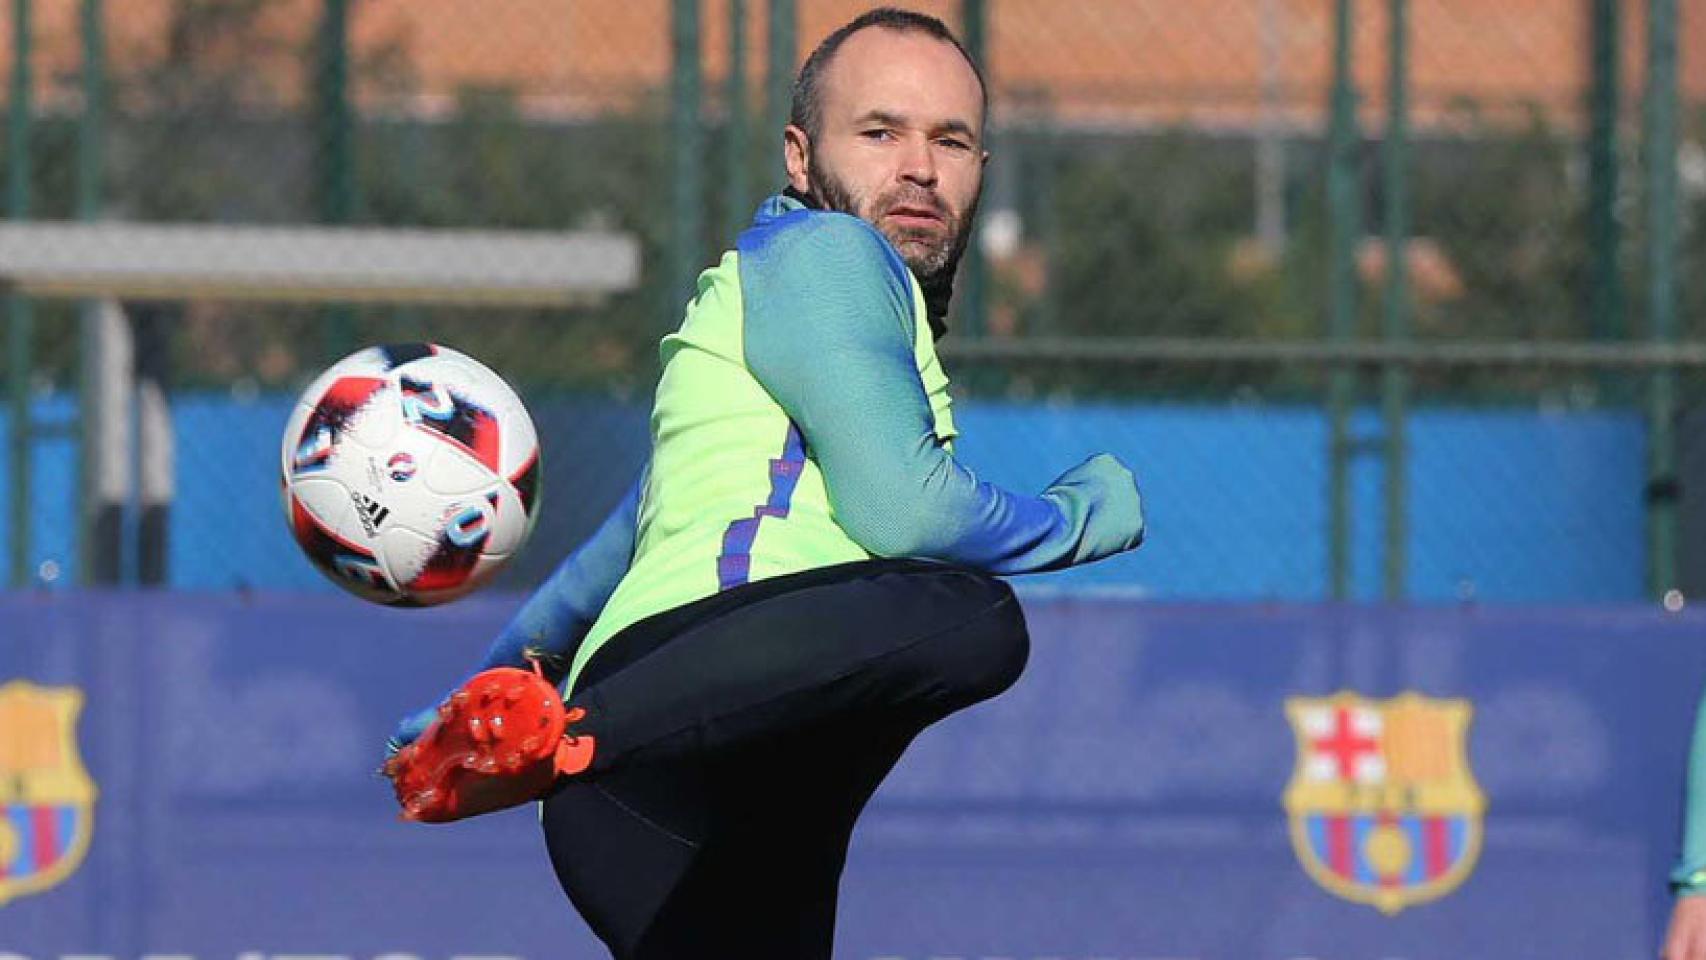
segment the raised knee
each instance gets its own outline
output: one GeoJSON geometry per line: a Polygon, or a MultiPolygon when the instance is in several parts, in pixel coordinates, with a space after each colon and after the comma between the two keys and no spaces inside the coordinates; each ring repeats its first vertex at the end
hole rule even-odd
{"type": "Polygon", "coordinates": [[[1018,680],[1028,659],[1029,634],[1021,606],[1009,587],[1003,582],[988,578],[991,585],[987,603],[955,634],[951,656],[953,663],[951,682],[959,698],[971,703],[991,698],[1007,690],[1018,680]]]}

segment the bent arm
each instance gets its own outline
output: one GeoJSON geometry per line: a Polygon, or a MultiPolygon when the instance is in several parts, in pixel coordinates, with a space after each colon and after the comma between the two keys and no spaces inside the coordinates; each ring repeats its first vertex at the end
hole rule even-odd
{"type": "Polygon", "coordinates": [[[797,425],[823,475],[837,522],[864,548],[880,556],[909,556],[951,562],[999,574],[1049,570],[1090,561],[1137,546],[1142,537],[1141,502],[1130,472],[1111,457],[1094,458],[1064,476],[1040,496],[1018,495],[983,481],[955,459],[935,433],[933,413],[916,366],[912,288],[904,263],[870,225],[849,216],[801,211],[742,236],[741,278],[746,317],[745,351],[750,370],[797,425]]]}

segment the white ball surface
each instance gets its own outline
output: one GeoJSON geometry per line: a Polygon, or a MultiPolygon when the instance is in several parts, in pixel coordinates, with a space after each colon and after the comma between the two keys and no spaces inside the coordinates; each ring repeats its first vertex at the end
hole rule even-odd
{"type": "Polygon", "coordinates": [[[470,357],[440,345],[416,343],[365,348],[334,365],[307,387],[287,423],[281,450],[282,491],[287,524],[307,558],[330,579],[360,598],[386,604],[418,606],[449,602],[478,588],[522,548],[535,523],[541,457],[536,430],[521,400],[503,379],[470,357]]]}

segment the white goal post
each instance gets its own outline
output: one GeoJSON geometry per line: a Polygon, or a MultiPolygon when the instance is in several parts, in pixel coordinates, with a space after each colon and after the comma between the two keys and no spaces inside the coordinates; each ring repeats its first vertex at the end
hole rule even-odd
{"type": "MultiPolygon", "coordinates": [[[[155,223],[28,221],[0,223],[0,294],[82,300],[84,404],[80,414],[84,460],[81,528],[86,571],[96,583],[119,582],[120,520],[133,495],[141,509],[141,582],[160,582],[165,564],[165,517],[174,496],[174,444],[166,394],[141,361],[136,340],[144,313],[168,304],[200,300],[333,304],[380,304],[551,309],[591,304],[639,285],[641,244],[631,235],[609,231],[517,231],[155,223]],[[126,301],[135,306],[135,317],[125,315],[126,301]]],[[[29,422],[13,422],[26,441],[34,427],[29,422]]],[[[13,464],[14,475],[29,466],[13,464]]]]}
{"type": "Polygon", "coordinates": [[[0,223],[0,285],[10,292],[39,297],[182,300],[203,299],[303,302],[378,302],[450,305],[569,306],[635,287],[639,276],[639,244],[633,236],[605,231],[546,232],[303,226],[280,227],[108,222],[35,222],[0,223]]]}

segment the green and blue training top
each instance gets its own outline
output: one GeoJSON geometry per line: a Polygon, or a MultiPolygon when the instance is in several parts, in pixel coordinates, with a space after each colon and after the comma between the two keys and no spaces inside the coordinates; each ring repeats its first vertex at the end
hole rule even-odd
{"type": "Polygon", "coordinates": [[[1111,457],[1097,457],[1070,471],[1040,496],[1017,495],[980,480],[953,456],[954,427],[947,378],[938,360],[924,293],[893,247],[872,226],[853,216],[810,209],[788,194],[766,200],[734,249],[701,275],[681,328],[660,345],[663,370],[651,416],[652,459],[628,495],[587,543],[569,556],[497,639],[488,662],[515,662],[526,645],[573,656],[566,689],[604,641],[642,619],[751,581],[874,556],[935,559],[1000,575],[1048,570],[1090,561],[1137,546],[1143,536],[1141,503],[1128,471],[1111,457]]]}

